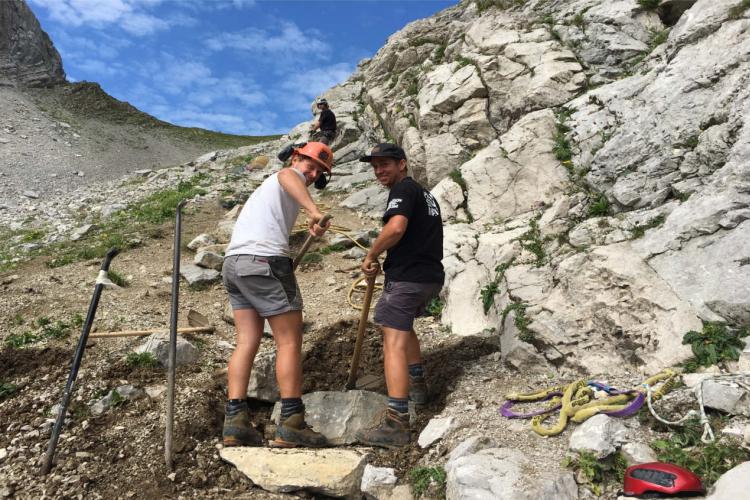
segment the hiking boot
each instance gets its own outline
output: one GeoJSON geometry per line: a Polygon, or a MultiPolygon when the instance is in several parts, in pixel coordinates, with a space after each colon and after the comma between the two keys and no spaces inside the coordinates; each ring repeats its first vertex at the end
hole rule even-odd
{"type": "Polygon", "coordinates": [[[394,448],[406,446],[410,443],[409,413],[400,413],[390,408],[387,408],[384,419],[380,426],[374,429],[357,432],[356,437],[357,441],[362,444],[390,448],[394,448]]]}
{"type": "Polygon", "coordinates": [[[234,415],[226,415],[222,433],[224,446],[228,447],[237,446],[259,446],[263,445],[264,440],[262,435],[251,426],[247,409],[234,415]]]}
{"type": "Polygon", "coordinates": [[[275,439],[271,446],[282,447],[294,447],[298,446],[309,447],[324,447],[328,445],[327,439],[321,434],[313,430],[304,420],[304,414],[300,412],[291,415],[279,423],[276,430],[275,439]]]}
{"type": "Polygon", "coordinates": [[[428,401],[428,389],[424,376],[413,376],[409,375],[409,400],[413,402],[415,406],[422,407],[426,405],[428,401]]]}

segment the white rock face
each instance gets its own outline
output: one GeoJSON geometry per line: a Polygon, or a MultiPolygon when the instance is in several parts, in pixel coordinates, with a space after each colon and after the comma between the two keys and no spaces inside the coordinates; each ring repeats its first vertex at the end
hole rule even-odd
{"type": "Polygon", "coordinates": [[[365,466],[368,460],[368,454],[354,450],[328,448],[315,450],[305,449],[275,449],[235,447],[221,449],[220,455],[223,460],[233,465],[256,485],[268,491],[276,493],[287,493],[303,490],[335,497],[353,497],[359,490],[365,466]]]}

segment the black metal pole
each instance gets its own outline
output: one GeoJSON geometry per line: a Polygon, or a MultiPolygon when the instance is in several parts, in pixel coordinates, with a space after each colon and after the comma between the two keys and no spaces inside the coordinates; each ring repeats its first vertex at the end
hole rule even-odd
{"type": "Polygon", "coordinates": [[[172,291],[168,366],[167,411],[165,438],[165,460],[168,470],[173,470],[173,446],[172,442],[173,434],[175,385],[177,326],[179,298],[180,264],[181,228],[182,208],[186,205],[186,200],[182,200],[176,207],[176,216],[173,257],[172,291]]]}
{"type": "MultiPolygon", "coordinates": [[[[71,370],[64,390],[60,409],[53,427],[48,447],[41,470],[41,474],[45,475],[50,471],[56,447],[79,368],[81,363],[88,337],[92,326],[99,301],[104,284],[97,277],[97,282],[78,344],[72,361],[71,370]]],[[[112,259],[119,253],[119,249],[113,247],[107,253],[101,267],[100,275],[105,277],[109,269],[112,259]]]]}

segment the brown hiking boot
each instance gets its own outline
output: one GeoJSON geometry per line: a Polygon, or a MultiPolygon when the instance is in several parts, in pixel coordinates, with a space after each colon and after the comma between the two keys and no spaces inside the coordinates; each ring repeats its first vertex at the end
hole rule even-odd
{"type": "Polygon", "coordinates": [[[374,429],[364,431],[360,431],[356,434],[356,438],[359,443],[367,445],[391,448],[403,447],[410,443],[409,413],[400,413],[390,408],[387,408],[384,419],[380,426],[374,429]]]}
{"type": "Polygon", "coordinates": [[[264,440],[262,435],[251,426],[247,409],[231,416],[226,414],[222,433],[224,446],[228,447],[239,446],[259,446],[263,445],[264,440]]]}
{"type": "Polygon", "coordinates": [[[270,445],[277,447],[295,447],[299,446],[308,447],[324,447],[328,445],[327,439],[321,434],[313,430],[304,420],[304,414],[300,412],[291,415],[279,423],[276,430],[275,439],[270,445]]]}
{"type": "Polygon", "coordinates": [[[428,402],[428,389],[424,376],[418,376],[416,377],[409,375],[409,400],[413,402],[418,408],[425,406],[428,402]]]}

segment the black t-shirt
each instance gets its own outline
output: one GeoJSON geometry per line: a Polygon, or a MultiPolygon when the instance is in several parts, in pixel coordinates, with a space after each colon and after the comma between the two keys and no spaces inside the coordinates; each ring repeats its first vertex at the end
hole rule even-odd
{"type": "Polygon", "coordinates": [[[320,129],[326,131],[335,131],[337,127],[336,123],[336,119],[334,113],[329,109],[323,109],[320,114],[319,120],[320,124],[320,129]]]}
{"type": "Polygon", "coordinates": [[[388,250],[383,268],[387,281],[402,281],[426,283],[444,283],[444,273],[441,261],[443,257],[443,229],[439,205],[433,196],[411,177],[406,177],[391,188],[383,221],[387,223],[393,215],[402,215],[408,219],[407,229],[398,243],[388,250]]]}

